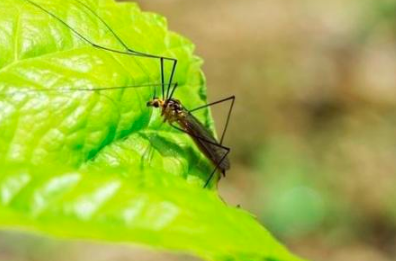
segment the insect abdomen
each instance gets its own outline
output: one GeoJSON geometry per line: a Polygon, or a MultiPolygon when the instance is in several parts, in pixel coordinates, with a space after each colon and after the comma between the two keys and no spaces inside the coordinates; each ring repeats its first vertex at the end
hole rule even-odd
{"type": "Polygon", "coordinates": [[[205,155],[209,159],[210,159],[215,166],[223,173],[230,168],[230,163],[226,155],[228,152],[228,150],[222,147],[214,137],[212,133],[199,122],[195,117],[188,113],[188,116],[178,121],[179,125],[187,132],[194,141],[199,148],[205,155]]]}

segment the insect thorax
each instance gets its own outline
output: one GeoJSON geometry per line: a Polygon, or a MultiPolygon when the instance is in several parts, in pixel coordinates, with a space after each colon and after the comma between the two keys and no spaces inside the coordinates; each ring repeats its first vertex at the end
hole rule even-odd
{"type": "Polygon", "coordinates": [[[166,100],[162,108],[162,114],[166,120],[167,121],[171,123],[182,120],[185,116],[185,113],[182,105],[180,101],[179,100],[169,99],[170,100],[166,100]]]}

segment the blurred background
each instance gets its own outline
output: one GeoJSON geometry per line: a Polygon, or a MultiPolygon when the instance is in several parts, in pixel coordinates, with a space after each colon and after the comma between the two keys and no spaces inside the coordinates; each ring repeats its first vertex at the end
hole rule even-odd
{"type": "MultiPolygon", "coordinates": [[[[220,183],[221,196],[228,202],[253,212],[266,227],[295,253],[310,260],[343,261],[396,261],[396,0],[202,0],[198,1],[180,0],[138,0],[142,9],[162,14],[168,18],[170,29],[189,37],[197,45],[197,54],[205,59],[204,70],[207,76],[209,97],[212,101],[235,94],[237,99],[231,123],[225,141],[232,149],[233,168],[220,183]]],[[[92,243],[66,242],[5,232],[0,235],[0,260],[15,261],[35,260],[39,261],[80,260],[110,261],[197,260],[190,257],[164,254],[121,246],[105,246],[92,243]]],[[[223,124],[227,110],[226,105],[213,109],[219,130],[223,124]]]]}

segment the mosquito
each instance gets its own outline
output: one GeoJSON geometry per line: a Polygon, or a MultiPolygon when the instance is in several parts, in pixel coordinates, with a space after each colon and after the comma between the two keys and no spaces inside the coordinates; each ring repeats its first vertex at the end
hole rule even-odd
{"type": "MultiPolygon", "coordinates": [[[[112,36],[122,47],[120,50],[104,46],[91,40],[69,24],[53,11],[50,10],[32,0],[22,0],[34,6],[47,14],[69,29],[76,36],[94,48],[118,54],[150,59],[158,60],[161,74],[161,84],[150,84],[138,86],[105,87],[74,89],[68,89],[63,91],[100,91],[146,87],[154,87],[152,99],[147,102],[147,106],[160,109],[163,122],[167,122],[172,127],[188,135],[195,143],[200,150],[212,163],[214,168],[205,182],[204,189],[209,185],[214,176],[218,171],[225,176],[226,171],[230,169],[230,162],[227,155],[230,153],[230,148],[223,145],[224,137],[228,127],[235,100],[235,96],[231,96],[190,110],[184,107],[181,101],[173,97],[178,86],[178,83],[173,83],[173,79],[176,71],[178,60],[174,58],[156,55],[137,51],[127,46],[118,34],[112,29],[108,23],[86,4],[78,0],[71,0],[82,9],[94,16],[102,26],[108,30],[112,36]],[[225,125],[219,140],[214,137],[216,136],[196,118],[193,113],[217,104],[223,103],[228,101],[230,104],[225,125]],[[171,71],[169,81],[165,82],[164,66],[165,62],[171,62],[171,71]],[[161,97],[157,97],[157,87],[161,87],[161,97]]],[[[54,90],[44,89],[38,91],[61,91],[63,90],[54,90]]]]}

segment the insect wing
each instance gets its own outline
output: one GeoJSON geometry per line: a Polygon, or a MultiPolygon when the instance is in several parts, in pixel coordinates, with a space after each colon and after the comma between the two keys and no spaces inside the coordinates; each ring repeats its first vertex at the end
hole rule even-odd
{"type": "Polygon", "coordinates": [[[185,121],[181,123],[183,128],[193,139],[197,145],[206,156],[221,170],[228,170],[230,167],[230,162],[226,156],[228,152],[225,148],[221,146],[210,131],[195,117],[191,113],[186,113],[185,121]]]}

